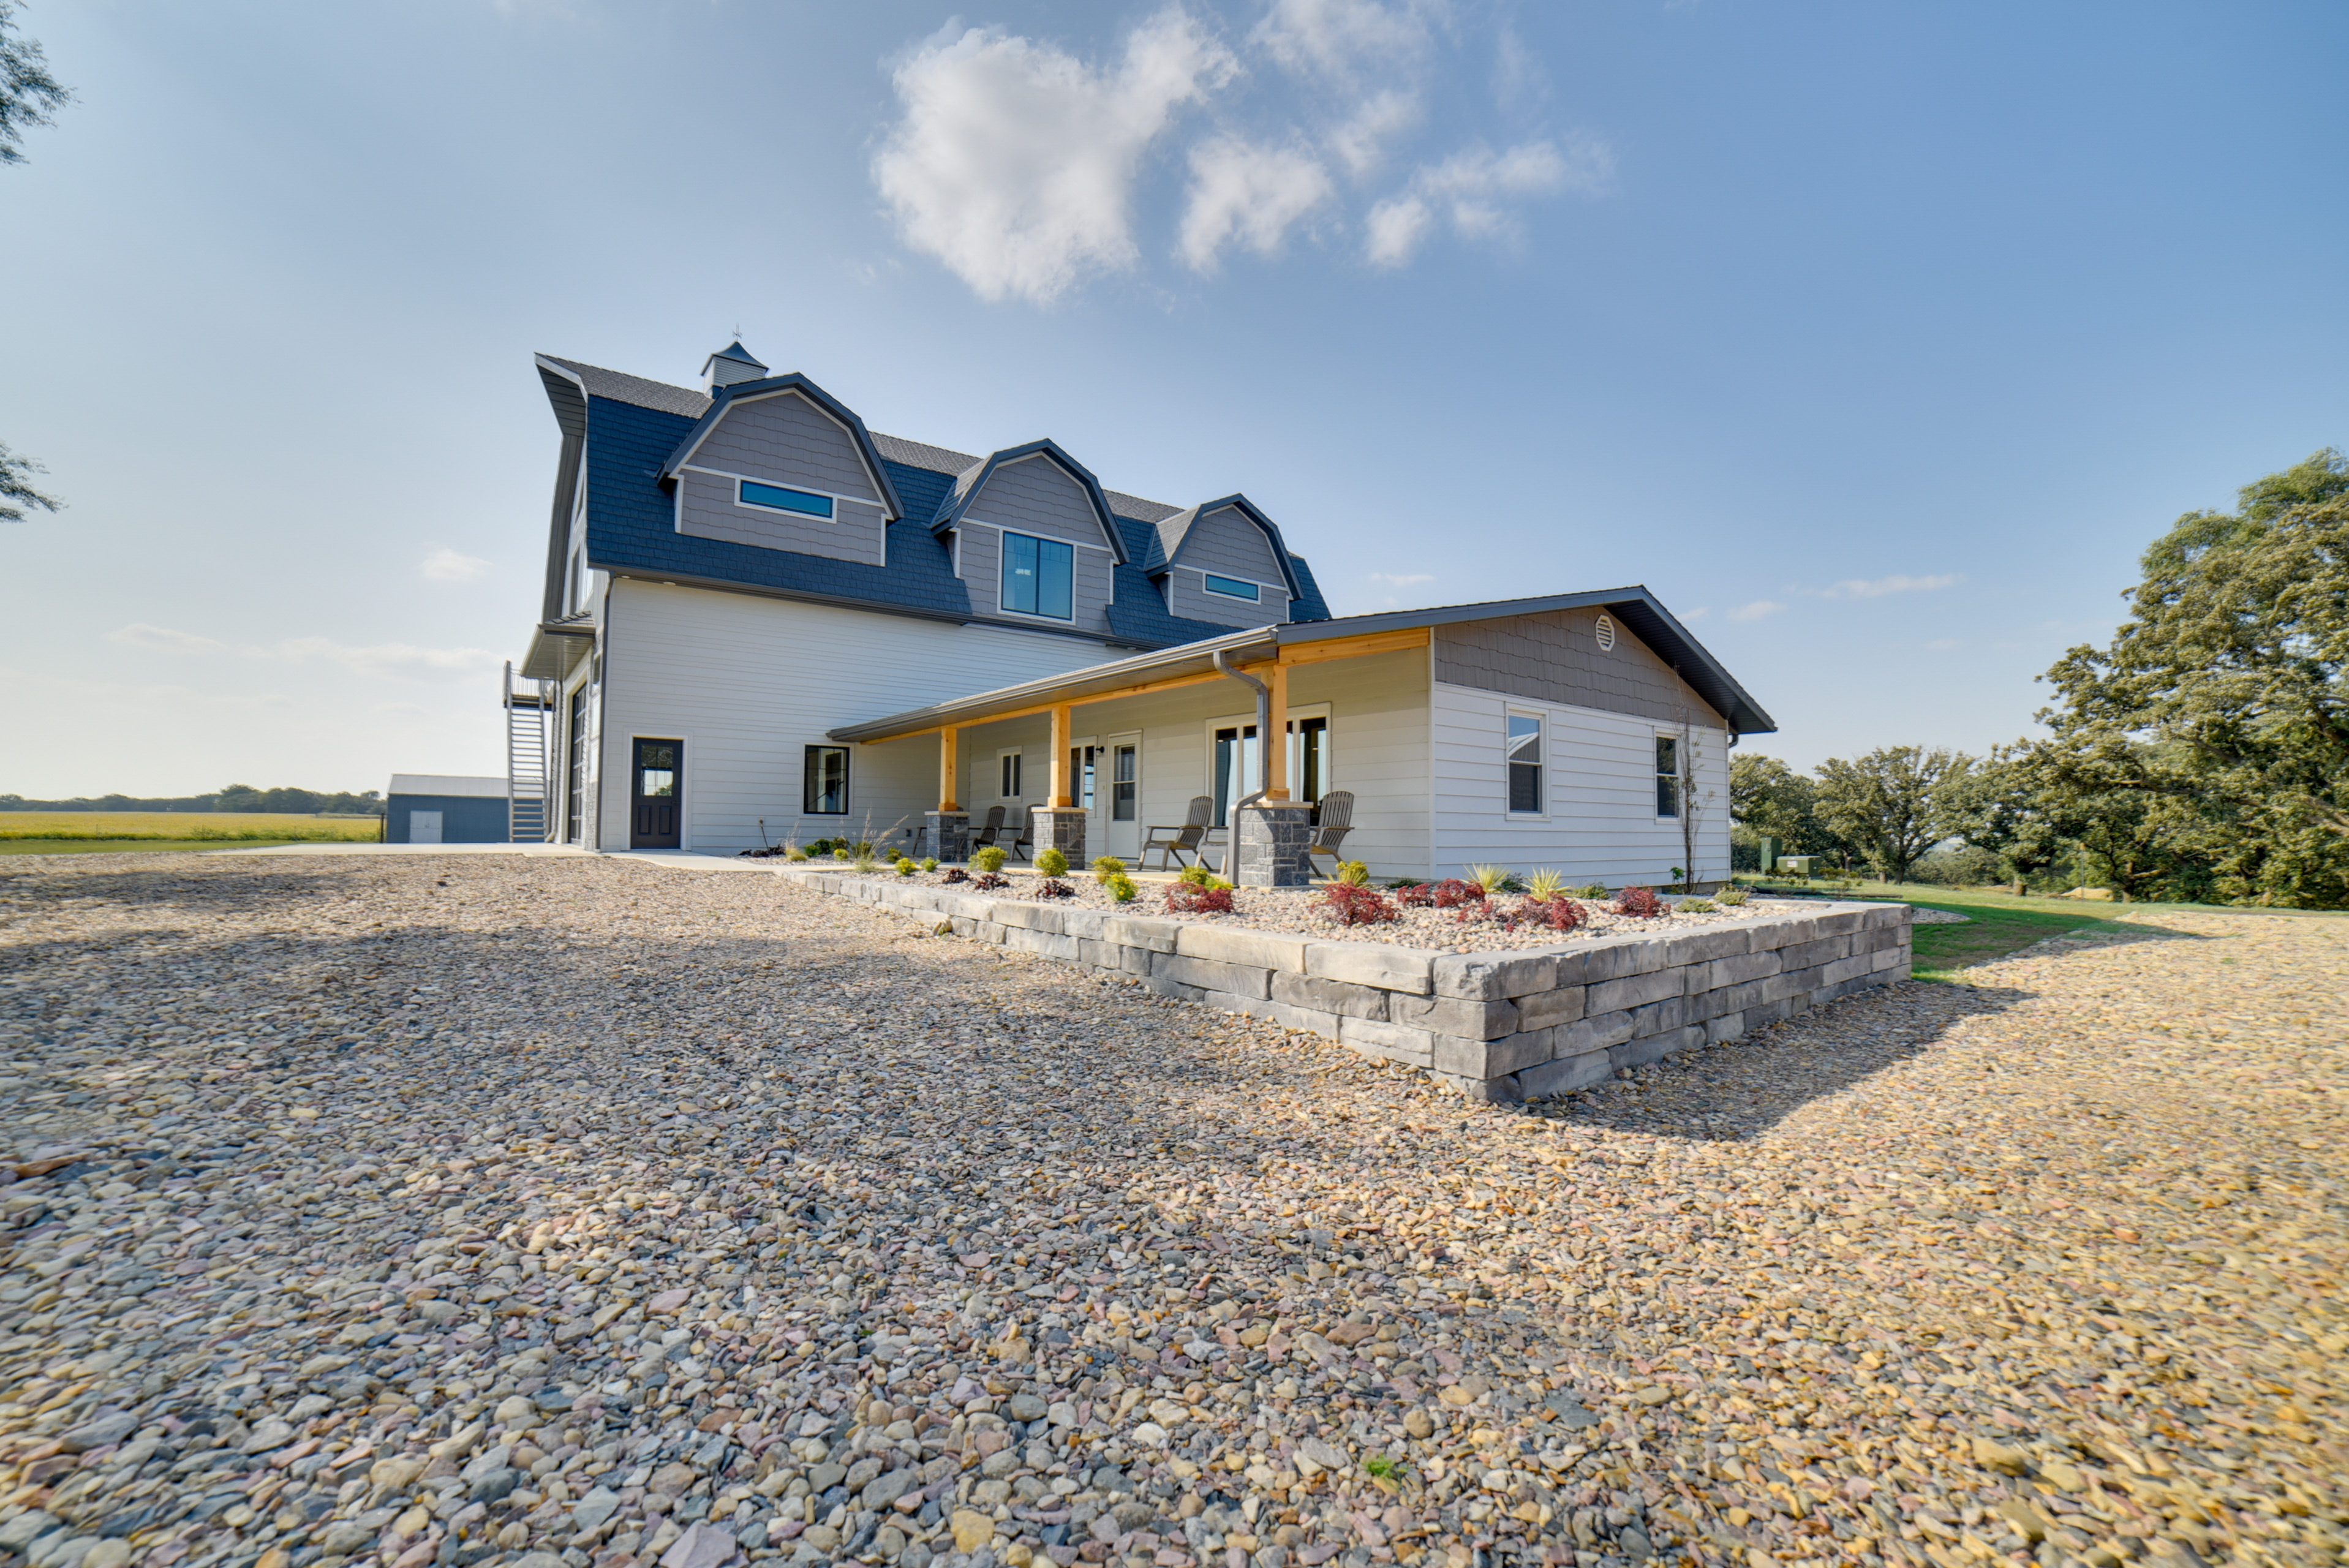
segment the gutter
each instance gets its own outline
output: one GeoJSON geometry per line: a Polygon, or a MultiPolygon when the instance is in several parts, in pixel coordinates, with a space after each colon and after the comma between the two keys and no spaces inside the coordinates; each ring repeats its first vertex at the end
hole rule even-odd
{"type": "MultiPolygon", "coordinates": [[[[1220,674],[1245,683],[1257,692],[1257,726],[1259,748],[1257,789],[1237,801],[1234,808],[1235,814],[1259,800],[1265,793],[1265,780],[1268,771],[1268,747],[1274,742],[1269,734],[1269,690],[1263,682],[1229,665],[1226,649],[1218,647],[1212,651],[1213,665],[1220,674]]],[[[1236,835],[1238,824],[1235,820],[1231,829],[1236,835]]]]}

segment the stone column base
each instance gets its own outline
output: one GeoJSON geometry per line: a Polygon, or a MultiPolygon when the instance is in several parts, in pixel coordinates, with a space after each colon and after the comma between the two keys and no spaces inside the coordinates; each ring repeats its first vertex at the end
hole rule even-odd
{"type": "Polygon", "coordinates": [[[1088,813],[1082,808],[1030,807],[1030,836],[1033,841],[1032,852],[1040,853],[1046,847],[1056,848],[1065,855],[1072,870],[1081,869],[1086,863],[1086,820],[1088,813]]]}
{"type": "Polygon", "coordinates": [[[1314,878],[1307,848],[1313,835],[1309,803],[1292,802],[1261,802],[1240,810],[1235,830],[1237,847],[1232,858],[1235,872],[1230,878],[1237,885],[1250,887],[1299,887],[1309,885],[1314,878]]]}
{"type": "Polygon", "coordinates": [[[964,811],[932,811],[925,814],[929,856],[944,862],[960,863],[968,860],[970,832],[968,813],[964,811]]]}

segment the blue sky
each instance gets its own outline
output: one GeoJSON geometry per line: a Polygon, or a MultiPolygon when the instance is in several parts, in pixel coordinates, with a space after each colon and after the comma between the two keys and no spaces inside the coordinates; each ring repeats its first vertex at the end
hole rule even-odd
{"type": "Polygon", "coordinates": [[[528,359],[539,350],[685,383],[734,330],[771,366],[808,372],[883,430],[975,452],[1050,435],[1116,488],[1179,503],[1244,489],[1312,562],[1338,613],[1644,583],[1683,616],[1782,725],[1747,744],[1802,764],[1899,741],[1982,748],[2023,733],[2064,646],[2108,635],[2138,552],[2178,514],[2349,436],[2344,202],[2349,98],[2337,89],[2349,13],[2333,5],[1938,5],[1237,0],[1130,5],[413,0],[401,5],[39,0],[18,15],[78,98],[0,178],[0,273],[12,323],[0,368],[0,439],[43,460],[68,511],[0,531],[0,696],[13,735],[0,790],[182,792],[238,781],[378,789],[390,771],[499,772],[496,676],[534,616],[557,436],[528,359]]]}

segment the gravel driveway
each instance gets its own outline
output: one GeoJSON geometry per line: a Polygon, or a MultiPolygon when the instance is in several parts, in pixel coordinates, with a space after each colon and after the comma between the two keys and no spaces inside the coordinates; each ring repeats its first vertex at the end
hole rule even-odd
{"type": "Polygon", "coordinates": [[[1340,1048],[743,874],[588,858],[91,856],[15,861],[0,875],[0,1060],[14,1161],[0,1292],[0,1553],[38,1568],[331,1563],[716,1568],[729,1561],[1198,1565],[1722,1563],[2335,1563],[2344,1552],[2344,1113],[2349,920],[2160,913],[2126,938],[2055,942],[1971,973],[1975,985],[1898,985],[1531,1112],[1473,1106],[1340,1048]]]}

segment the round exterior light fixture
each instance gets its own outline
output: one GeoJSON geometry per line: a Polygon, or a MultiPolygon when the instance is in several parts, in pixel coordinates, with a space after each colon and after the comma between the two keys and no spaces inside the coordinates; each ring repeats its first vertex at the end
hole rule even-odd
{"type": "Polygon", "coordinates": [[[1602,613],[1597,618],[1595,633],[1598,645],[1602,651],[1611,651],[1616,642],[1616,626],[1610,616],[1602,613]]]}

